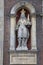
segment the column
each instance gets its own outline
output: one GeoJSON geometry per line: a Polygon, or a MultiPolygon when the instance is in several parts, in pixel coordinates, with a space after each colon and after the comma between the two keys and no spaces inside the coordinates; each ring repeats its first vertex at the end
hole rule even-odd
{"type": "Polygon", "coordinates": [[[10,50],[15,50],[15,41],[16,43],[15,39],[16,41],[15,36],[15,31],[16,21],[16,17],[15,16],[11,16],[10,21],[10,50]]]}
{"type": "Polygon", "coordinates": [[[31,49],[34,49],[32,50],[37,49],[36,44],[36,16],[34,14],[31,19],[32,24],[31,31],[31,49]]]}

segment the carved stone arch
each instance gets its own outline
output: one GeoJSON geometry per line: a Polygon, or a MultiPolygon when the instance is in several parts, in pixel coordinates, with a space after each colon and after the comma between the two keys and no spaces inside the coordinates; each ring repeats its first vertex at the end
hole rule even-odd
{"type": "Polygon", "coordinates": [[[34,6],[26,1],[21,1],[17,3],[11,8],[11,10],[10,14],[16,14],[17,11],[20,7],[25,6],[27,9],[28,7],[28,11],[29,10],[31,14],[35,14],[36,13],[35,10],[34,6]]]}
{"type": "Polygon", "coordinates": [[[16,21],[16,14],[17,10],[23,6],[24,6],[30,11],[32,24],[31,33],[31,50],[35,49],[36,50],[37,49],[36,44],[36,17],[35,12],[36,14],[34,6],[26,1],[22,1],[17,3],[12,7],[10,14],[11,15],[10,20],[11,24],[10,27],[11,25],[10,30],[10,50],[15,50],[15,42],[16,44],[15,37],[15,33],[16,21]]]}

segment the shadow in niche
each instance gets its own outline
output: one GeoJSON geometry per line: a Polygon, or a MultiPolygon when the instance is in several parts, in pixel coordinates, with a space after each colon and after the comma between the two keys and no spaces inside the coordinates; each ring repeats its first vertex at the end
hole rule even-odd
{"type": "MultiPolygon", "coordinates": [[[[29,28],[26,26],[28,28],[30,36],[29,37],[29,38],[27,42],[27,47],[29,51],[31,48],[31,25],[29,28]]],[[[24,8],[22,8],[18,10],[16,14],[16,25],[20,17],[21,14],[21,10],[24,8]]],[[[29,13],[29,15],[30,15],[30,12],[25,8],[24,7],[25,13],[26,19],[29,13]]],[[[18,45],[17,34],[17,30],[16,32],[16,49],[18,45]]],[[[31,17],[29,16],[30,20],[31,23],[31,17]]]]}

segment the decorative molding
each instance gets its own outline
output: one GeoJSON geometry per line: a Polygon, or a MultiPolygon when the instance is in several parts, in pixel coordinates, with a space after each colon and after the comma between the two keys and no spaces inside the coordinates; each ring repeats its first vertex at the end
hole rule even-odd
{"type": "Polygon", "coordinates": [[[21,51],[15,51],[17,50],[13,51],[15,50],[11,51],[13,50],[8,50],[8,53],[24,53],[22,52],[27,53],[38,53],[40,51],[38,50],[33,50],[21,51]]]}
{"type": "MultiPolygon", "coordinates": [[[[29,15],[32,17],[33,16],[39,16],[43,17],[43,13],[33,13],[29,15]]],[[[12,17],[16,17],[16,14],[10,14],[8,15],[5,16],[12,17]]]]}
{"type": "Polygon", "coordinates": [[[32,4],[31,4],[26,1],[21,1],[17,3],[12,7],[10,14],[16,14],[17,10],[21,8],[23,6],[25,6],[29,11],[30,9],[31,15],[32,13],[36,13],[35,10],[35,9],[32,4]]]}

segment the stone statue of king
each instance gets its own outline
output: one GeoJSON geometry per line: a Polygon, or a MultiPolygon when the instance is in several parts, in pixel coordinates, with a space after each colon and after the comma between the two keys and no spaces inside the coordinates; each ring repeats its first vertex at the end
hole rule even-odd
{"type": "Polygon", "coordinates": [[[22,9],[20,18],[17,24],[16,29],[17,31],[18,29],[17,34],[18,46],[16,49],[17,50],[28,50],[27,46],[27,42],[29,38],[29,30],[26,26],[28,25],[29,27],[31,24],[31,22],[29,20],[29,15],[28,13],[28,18],[26,18],[24,9],[22,9]]]}

